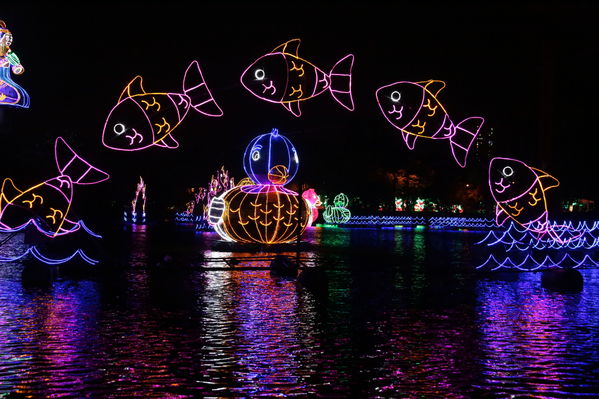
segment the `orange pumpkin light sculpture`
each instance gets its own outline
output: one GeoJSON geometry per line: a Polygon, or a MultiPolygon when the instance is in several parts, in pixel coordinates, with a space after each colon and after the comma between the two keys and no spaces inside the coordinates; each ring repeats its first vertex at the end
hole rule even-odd
{"type": "Polygon", "coordinates": [[[215,229],[222,238],[239,242],[271,244],[293,241],[305,230],[311,213],[309,204],[296,192],[286,189],[283,185],[291,181],[297,171],[299,162],[296,150],[288,139],[273,128],[272,132],[258,136],[252,140],[246,149],[244,157],[244,169],[255,184],[238,186],[226,192],[215,203],[209,214],[218,218],[215,229]]]}

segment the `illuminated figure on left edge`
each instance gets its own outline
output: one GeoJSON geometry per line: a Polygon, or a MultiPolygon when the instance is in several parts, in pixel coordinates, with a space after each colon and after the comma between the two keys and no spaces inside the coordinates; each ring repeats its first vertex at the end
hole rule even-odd
{"type": "Polygon", "coordinates": [[[278,46],[270,52],[257,59],[242,73],[241,80],[242,85],[255,96],[265,101],[280,104],[298,118],[301,114],[300,103],[328,91],[339,104],[351,111],[355,110],[351,91],[352,77],[352,71],[354,56],[350,53],[338,61],[327,73],[308,61],[299,57],[299,52],[300,39],[293,39],[278,46]]]}
{"type": "Polygon", "coordinates": [[[80,228],[79,223],[73,222],[67,218],[72,201],[74,185],[91,185],[107,180],[109,175],[90,164],[74,152],[62,138],[58,137],[55,142],[55,159],[59,175],[36,185],[25,190],[18,189],[9,177],[3,181],[0,193],[0,231],[17,229],[31,222],[36,226],[39,231],[49,237],[54,237],[74,232],[80,228]]]}
{"type": "Polygon", "coordinates": [[[456,124],[452,122],[443,106],[438,99],[439,94],[445,86],[444,81],[434,80],[429,80],[424,82],[409,82],[405,81],[393,83],[379,88],[376,92],[376,97],[381,111],[385,117],[393,126],[401,131],[403,139],[410,150],[414,148],[416,140],[420,138],[434,139],[438,140],[443,139],[448,140],[454,159],[463,168],[466,164],[466,159],[470,148],[484,122],[482,117],[469,117],[456,124]]]}
{"type": "Polygon", "coordinates": [[[290,141],[273,128],[272,132],[255,137],[247,146],[244,156],[244,169],[254,184],[237,186],[214,199],[211,204],[209,214],[215,229],[223,239],[240,242],[269,244],[289,242],[297,239],[306,228],[311,214],[310,206],[299,194],[282,186],[290,182],[297,172],[299,161],[296,150],[290,141]]]}
{"type": "Polygon", "coordinates": [[[541,237],[547,234],[559,243],[563,243],[574,238],[580,234],[572,229],[565,229],[570,237],[566,238],[564,233],[558,233],[548,220],[548,212],[545,191],[559,186],[559,182],[556,178],[541,170],[529,166],[521,161],[509,158],[496,157],[492,159],[489,165],[489,187],[493,198],[496,202],[496,223],[500,226],[504,224],[507,219],[511,219],[518,224],[541,237]]]}
{"type": "Polygon", "coordinates": [[[29,96],[25,90],[11,79],[11,71],[18,75],[24,73],[24,67],[22,66],[18,57],[10,48],[13,38],[12,34],[6,27],[4,21],[0,20],[0,104],[15,106],[25,108],[29,108],[29,96]]]}
{"type": "Polygon", "coordinates": [[[171,149],[177,148],[179,144],[172,135],[172,131],[181,123],[191,108],[204,115],[214,117],[222,116],[223,112],[214,99],[204,80],[201,70],[197,61],[192,61],[183,75],[182,92],[176,93],[168,93],[146,92],[142,85],[142,78],[138,75],[126,86],[119,98],[117,103],[110,112],[105,123],[101,141],[106,147],[114,150],[131,151],[141,150],[154,145],[171,149]]]}

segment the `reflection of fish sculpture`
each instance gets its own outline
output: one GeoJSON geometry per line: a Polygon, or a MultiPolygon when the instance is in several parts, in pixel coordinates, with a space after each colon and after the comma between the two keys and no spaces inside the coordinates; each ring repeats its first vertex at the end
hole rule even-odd
{"type": "Polygon", "coordinates": [[[413,149],[418,138],[439,139],[445,139],[449,141],[454,159],[461,167],[465,167],[468,152],[485,119],[479,117],[468,117],[456,125],[452,122],[443,106],[438,99],[439,92],[446,86],[444,82],[436,80],[430,80],[425,82],[397,82],[379,88],[376,92],[376,97],[380,108],[384,116],[393,126],[401,131],[405,142],[409,149],[413,149]]]}
{"type": "Polygon", "coordinates": [[[188,67],[183,77],[183,93],[148,93],[143,89],[141,76],[136,76],[127,86],[121,94],[117,103],[109,113],[103,130],[102,141],[105,146],[114,150],[131,151],[144,149],[154,145],[169,148],[177,148],[179,144],[171,134],[186,116],[190,108],[204,115],[217,117],[223,114],[206,84],[197,61],[193,61],[188,67]]]}
{"type": "Polygon", "coordinates": [[[265,101],[281,104],[294,115],[298,117],[301,115],[300,103],[324,92],[329,91],[335,100],[348,110],[353,111],[354,105],[351,90],[351,74],[354,57],[350,54],[338,61],[331,69],[328,74],[311,63],[299,57],[298,50],[300,43],[300,39],[293,39],[277,47],[269,53],[262,56],[252,63],[243,73],[241,77],[241,84],[255,96],[265,101]]]}
{"type": "Polygon", "coordinates": [[[60,136],[55,143],[55,158],[59,176],[50,179],[24,190],[18,189],[9,177],[3,181],[0,193],[0,230],[17,229],[32,221],[39,231],[50,237],[67,234],[80,229],[80,224],[71,221],[67,218],[72,200],[74,184],[86,185],[99,183],[109,178],[108,174],[92,166],[73,151],[60,136]]]}
{"type": "MultiPolygon", "coordinates": [[[[564,243],[564,233],[558,234],[549,222],[545,192],[550,189],[559,186],[559,181],[554,177],[541,170],[529,166],[521,161],[513,159],[496,157],[491,160],[489,167],[489,186],[493,197],[496,202],[496,225],[503,225],[507,219],[511,219],[532,232],[542,235],[548,233],[554,239],[560,243],[564,243]]],[[[561,229],[571,235],[570,240],[576,236],[572,229],[561,229]]]]}

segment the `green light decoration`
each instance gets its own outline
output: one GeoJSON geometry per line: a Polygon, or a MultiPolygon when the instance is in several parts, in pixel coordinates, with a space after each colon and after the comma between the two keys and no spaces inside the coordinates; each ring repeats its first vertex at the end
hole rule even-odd
{"type": "Polygon", "coordinates": [[[11,50],[10,49],[6,55],[6,58],[11,65],[20,65],[21,63],[19,58],[14,51],[11,50]]]}
{"type": "Polygon", "coordinates": [[[330,224],[340,224],[347,223],[351,216],[351,212],[346,208],[349,202],[348,198],[345,194],[341,193],[334,197],[333,202],[334,206],[330,206],[325,204],[325,210],[323,214],[323,217],[326,222],[330,224]]]}
{"type": "Polygon", "coordinates": [[[414,211],[418,212],[422,212],[424,209],[425,204],[423,199],[417,198],[416,202],[414,206],[414,211]]]}

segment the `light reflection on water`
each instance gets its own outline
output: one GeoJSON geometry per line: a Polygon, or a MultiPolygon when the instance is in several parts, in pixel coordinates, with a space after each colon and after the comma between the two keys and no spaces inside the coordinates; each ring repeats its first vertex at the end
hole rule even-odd
{"type": "MultiPolygon", "coordinates": [[[[57,268],[47,284],[31,283],[20,276],[31,264],[0,264],[0,394],[18,392],[35,397],[266,397],[281,396],[304,397],[508,397],[515,394],[567,398],[599,391],[598,361],[599,271],[583,270],[586,285],[581,293],[555,293],[541,288],[539,273],[506,273],[490,278],[471,271],[478,261],[473,243],[480,237],[466,234],[386,229],[310,229],[302,257],[313,257],[326,272],[328,287],[326,295],[297,284],[295,279],[271,276],[267,270],[227,270],[220,258],[239,257],[239,265],[268,266],[268,260],[248,260],[247,256],[266,255],[219,244],[213,233],[160,232],[149,229],[122,233],[110,245],[119,257],[110,265],[82,277],[57,268]],[[198,265],[207,261],[220,270],[202,270],[198,265]]],[[[293,256],[294,246],[283,252],[293,256]]]]}

